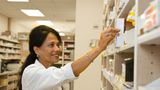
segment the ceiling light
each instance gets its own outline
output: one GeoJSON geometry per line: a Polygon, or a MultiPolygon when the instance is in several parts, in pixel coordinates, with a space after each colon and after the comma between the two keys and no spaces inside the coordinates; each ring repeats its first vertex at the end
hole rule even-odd
{"type": "Polygon", "coordinates": [[[37,20],[39,21],[35,21],[40,25],[47,25],[50,26],[54,24],[50,21],[48,20],[37,20]]]}
{"type": "Polygon", "coordinates": [[[9,2],[29,2],[29,0],[6,0],[9,2]]]}
{"type": "Polygon", "coordinates": [[[65,36],[65,33],[59,33],[60,36],[65,36]]]}
{"type": "Polygon", "coordinates": [[[29,16],[33,16],[42,17],[45,15],[39,11],[41,10],[37,10],[27,9],[21,9],[21,11],[25,14],[29,16]]]}

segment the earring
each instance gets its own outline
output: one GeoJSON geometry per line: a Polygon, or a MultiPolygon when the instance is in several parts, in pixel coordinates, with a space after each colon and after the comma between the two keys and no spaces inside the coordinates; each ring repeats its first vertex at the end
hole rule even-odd
{"type": "Polygon", "coordinates": [[[36,53],[37,59],[39,57],[38,53],[37,55],[36,53]]]}

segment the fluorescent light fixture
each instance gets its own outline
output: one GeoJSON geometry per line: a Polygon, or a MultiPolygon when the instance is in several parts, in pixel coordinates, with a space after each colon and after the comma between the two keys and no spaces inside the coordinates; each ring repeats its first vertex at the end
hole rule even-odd
{"type": "Polygon", "coordinates": [[[65,36],[65,33],[61,33],[63,32],[59,33],[60,36],[65,36]]]}
{"type": "Polygon", "coordinates": [[[37,20],[39,21],[35,21],[40,25],[47,25],[50,26],[54,24],[50,21],[48,20],[37,20]]]}
{"type": "Polygon", "coordinates": [[[39,11],[41,10],[39,10],[27,9],[21,9],[21,11],[25,14],[29,16],[33,16],[42,17],[45,15],[39,11]]]}
{"type": "Polygon", "coordinates": [[[29,0],[6,0],[9,2],[29,2],[29,0]]]}

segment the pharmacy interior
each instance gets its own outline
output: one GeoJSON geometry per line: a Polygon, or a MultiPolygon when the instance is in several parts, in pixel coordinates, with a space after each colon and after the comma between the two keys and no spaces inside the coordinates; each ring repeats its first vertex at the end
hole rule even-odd
{"type": "Polygon", "coordinates": [[[90,90],[156,90],[160,90],[160,23],[160,0],[93,0],[95,1],[88,0],[84,1],[80,0],[27,0],[23,1],[5,0],[0,0],[0,90],[17,90],[17,85],[19,78],[19,71],[27,56],[29,52],[28,49],[28,39],[30,31],[32,28],[38,25],[43,24],[50,26],[57,30],[60,34],[62,39],[62,53],[59,59],[61,59],[53,66],[59,67],[63,66],[68,63],[72,62],[76,58],[81,55],[84,50],[96,47],[98,41],[97,36],[106,28],[111,27],[115,27],[120,29],[119,35],[109,44],[105,51],[102,52],[99,57],[99,64],[93,63],[79,79],[79,80],[67,83],[63,85],[63,90],[83,90],[81,89],[90,90]],[[39,16],[29,16],[25,14],[25,11],[29,10],[30,8],[42,12],[39,16]],[[92,81],[93,86],[87,83],[92,81]],[[85,76],[88,76],[88,81],[86,80],[85,76]],[[86,38],[91,37],[90,40],[86,38]],[[85,32],[88,35],[84,35],[85,32]],[[89,35],[93,33],[93,36],[89,35]]]}

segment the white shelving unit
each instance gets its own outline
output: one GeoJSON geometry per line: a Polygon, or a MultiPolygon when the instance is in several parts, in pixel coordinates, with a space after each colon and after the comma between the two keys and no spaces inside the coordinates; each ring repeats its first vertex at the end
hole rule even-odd
{"type": "Polygon", "coordinates": [[[11,39],[7,37],[1,36],[0,39],[0,62],[1,60],[0,65],[0,90],[16,90],[17,88],[18,78],[19,80],[18,75],[18,70],[20,65],[21,55],[21,50],[20,43],[16,40],[11,40],[11,39]]]}
{"type": "MultiPolygon", "coordinates": [[[[68,63],[73,61],[74,59],[74,40],[63,40],[63,44],[62,49],[63,47],[62,56],[62,66],[68,63]]],[[[64,89],[67,90],[73,90],[74,86],[73,88],[74,84],[74,82],[73,81],[69,82],[67,85],[63,85],[64,89]]]]}
{"type": "MultiPolygon", "coordinates": [[[[135,81],[135,89],[140,90],[148,90],[150,89],[155,90],[159,90],[160,88],[160,83],[156,83],[157,85],[159,87],[156,87],[156,85],[151,85],[149,84],[154,83],[154,81],[159,79],[160,77],[160,69],[159,71],[160,65],[160,52],[159,54],[160,48],[160,29],[160,24],[157,26],[155,26],[151,29],[146,32],[144,32],[144,34],[139,36],[139,30],[138,29],[136,33],[137,37],[136,42],[137,42],[135,48],[136,46],[135,54],[136,52],[135,58],[136,56],[136,60],[135,69],[136,69],[135,76],[136,80],[135,81]],[[145,88],[143,89],[139,88],[141,87],[145,88]]],[[[137,10],[137,30],[140,26],[141,28],[139,20],[138,16],[139,17],[143,15],[146,10],[150,7],[152,2],[157,0],[136,0],[137,10]]],[[[158,8],[160,4],[160,3],[157,2],[158,8]]],[[[156,1],[158,1],[160,2],[159,0],[156,1]]]]}
{"type": "Polygon", "coordinates": [[[74,57],[74,41],[72,40],[64,40],[63,43],[64,43],[63,46],[63,50],[62,54],[63,52],[62,57],[62,61],[64,61],[64,65],[65,64],[69,62],[73,61],[74,57]]]}
{"type": "Polygon", "coordinates": [[[21,48],[19,42],[14,40],[5,39],[4,37],[0,37],[0,59],[3,60],[20,60],[20,52],[21,48]]]}
{"type": "Polygon", "coordinates": [[[5,72],[1,74],[0,75],[0,90],[17,90],[17,84],[19,79],[18,74],[19,73],[15,71],[11,71],[9,72],[5,72]]]}
{"type": "Polygon", "coordinates": [[[160,44],[160,39],[159,41],[160,37],[160,27],[156,27],[158,28],[154,28],[152,31],[147,33],[143,35],[138,37],[138,44],[145,44],[152,45],[150,44],[156,45],[160,44]]]}
{"type": "Polygon", "coordinates": [[[74,40],[63,40],[62,43],[62,55],[60,57],[60,61],[57,63],[55,64],[61,64],[62,66],[68,63],[73,61],[74,57],[74,40]]]}
{"type": "Polygon", "coordinates": [[[122,5],[123,7],[119,9],[120,14],[119,12],[118,14],[118,17],[121,18],[126,18],[128,14],[131,9],[135,4],[135,0],[124,0],[125,3],[122,5]]]}
{"type": "MultiPolygon", "coordinates": [[[[64,65],[73,61],[74,59],[74,44],[75,46],[74,37],[72,36],[65,36],[60,38],[62,38],[62,54],[59,59],[60,59],[59,62],[58,62],[54,65],[58,65],[58,67],[64,66],[64,65]]],[[[73,90],[74,86],[74,82],[72,81],[63,85],[63,90],[73,90]]]]}
{"type": "MultiPolygon", "coordinates": [[[[149,8],[151,3],[152,2],[157,0],[111,0],[115,3],[111,5],[108,5],[110,0],[105,0],[108,1],[108,4],[104,4],[104,20],[104,28],[112,26],[112,27],[116,27],[117,19],[120,18],[125,18],[125,19],[127,23],[128,14],[130,13],[131,9],[135,10],[133,14],[133,12],[131,13],[135,16],[131,18],[135,21],[134,25],[135,26],[130,28],[130,24],[126,23],[125,22],[125,27],[127,27],[135,31],[131,34],[135,37],[132,37],[134,41],[134,43],[128,43],[124,42],[129,38],[125,37],[123,45],[117,48],[115,45],[117,44],[116,39],[111,43],[103,54],[102,57],[102,70],[101,74],[102,85],[101,89],[104,90],[160,90],[160,83],[156,83],[157,86],[153,85],[155,82],[159,82],[156,80],[160,80],[160,28],[160,24],[154,27],[146,32],[146,31],[142,33],[139,32],[143,31],[145,26],[142,25],[144,24],[140,19],[140,18],[145,11],[146,13],[147,8],[149,8]],[[133,81],[126,81],[126,77],[127,75],[123,72],[126,72],[128,68],[125,68],[127,59],[129,59],[133,60],[133,64],[134,64],[133,68],[134,70],[132,75],[133,79],[133,81]],[[109,19],[107,14],[109,14],[114,9],[112,8],[116,8],[116,17],[110,21],[110,19],[109,19]],[[108,19],[110,23],[111,22],[111,24],[106,23],[108,19]]],[[[159,1],[158,6],[159,7],[160,0],[158,0],[157,1],[159,1]]],[[[128,31],[128,28],[125,29],[128,31]]]]}

